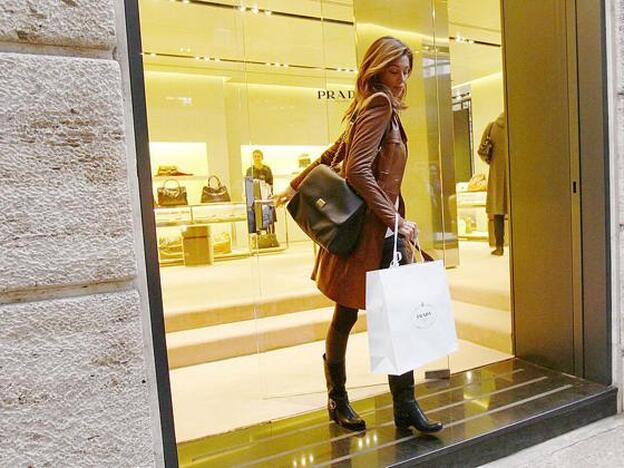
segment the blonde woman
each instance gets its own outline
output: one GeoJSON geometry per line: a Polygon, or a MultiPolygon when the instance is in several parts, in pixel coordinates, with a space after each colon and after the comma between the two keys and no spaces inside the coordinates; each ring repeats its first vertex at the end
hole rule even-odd
{"type": "MultiPolygon", "coordinates": [[[[336,303],[334,314],[327,335],[324,362],[328,393],[328,411],[331,419],[344,428],[357,431],[365,429],[365,422],[350,405],[345,386],[346,380],[345,357],[349,334],[357,319],[359,309],[365,309],[365,280],[367,271],[388,267],[392,259],[392,238],[396,213],[399,214],[399,244],[404,264],[408,258],[405,242],[414,240],[419,232],[416,223],[405,219],[405,209],[400,190],[407,159],[407,138],[397,111],[405,108],[406,81],[412,71],[413,57],[411,50],[401,41],[391,37],[382,37],[375,41],[366,52],[358,74],[354,99],[344,117],[351,123],[345,134],[346,153],[342,166],[342,174],[351,187],[363,198],[367,205],[366,217],[356,248],[348,257],[335,256],[324,249],[319,250],[312,276],[321,292],[336,303]]],[[[414,380],[413,371],[399,376],[388,376],[393,400],[395,424],[401,428],[413,427],[424,432],[435,432],[442,429],[442,424],[429,421],[414,398],[414,380]]],[[[319,164],[330,165],[340,144],[341,138],[294,179],[285,191],[275,196],[276,204],[283,204],[290,200],[307,174],[319,164]]]]}

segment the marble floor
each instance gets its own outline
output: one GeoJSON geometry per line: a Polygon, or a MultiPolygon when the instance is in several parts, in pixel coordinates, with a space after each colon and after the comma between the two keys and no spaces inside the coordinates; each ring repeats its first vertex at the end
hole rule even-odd
{"type": "MultiPolygon", "coordinates": [[[[366,430],[358,432],[344,430],[329,420],[324,409],[178,445],[179,465],[184,468],[244,466],[269,467],[343,466],[349,467],[414,466],[452,466],[471,467],[478,466],[613,414],[617,411],[617,390],[543,368],[518,359],[508,360],[451,375],[450,380],[429,381],[416,386],[415,395],[428,417],[444,423],[444,430],[434,434],[424,434],[411,429],[397,429],[393,423],[391,396],[387,393],[354,402],[354,408],[367,420],[366,430]]],[[[581,466],[607,466],[597,457],[593,457],[594,464],[581,466]]],[[[588,456],[580,462],[591,461],[588,456]]]]}
{"type": "MultiPolygon", "coordinates": [[[[242,427],[313,411],[324,406],[326,400],[321,359],[324,343],[313,336],[309,342],[267,352],[229,358],[171,370],[171,381],[177,441],[181,442],[221,433],[242,427]]],[[[311,297],[319,294],[309,276],[314,257],[311,243],[299,243],[282,253],[223,262],[201,267],[169,267],[161,269],[165,317],[198,309],[211,316],[213,307],[240,307],[241,303],[290,297],[311,297]]],[[[447,270],[453,299],[509,315],[509,257],[491,257],[489,245],[479,242],[460,243],[460,267],[447,270]]],[[[348,353],[348,383],[352,400],[361,399],[387,391],[386,378],[369,373],[367,334],[359,333],[351,337],[348,353]]],[[[430,364],[428,369],[450,368],[453,373],[510,358],[509,354],[463,340],[460,349],[447,360],[430,364]]],[[[479,333],[479,314],[474,313],[471,333],[479,333]]],[[[416,375],[423,379],[425,369],[420,369],[416,375]]]]}
{"type": "MultiPolygon", "coordinates": [[[[324,341],[310,343],[269,352],[176,369],[170,372],[177,443],[232,430],[238,428],[308,412],[324,407],[327,402],[321,357],[324,351],[324,341]]],[[[356,400],[387,392],[386,376],[369,373],[367,333],[358,333],[350,338],[347,356],[350,399],[356,400]]],[[[424,371],[428,369],[449,368],[454,372],[458,372],[510,358],[507,354],[462,341],[459,351],[416,372],[418,380],[424,380],[424,371]]]]}

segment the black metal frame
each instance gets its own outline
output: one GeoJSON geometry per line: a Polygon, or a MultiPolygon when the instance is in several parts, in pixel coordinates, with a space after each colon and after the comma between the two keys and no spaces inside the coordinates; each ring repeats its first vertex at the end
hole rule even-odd
{"type": "Polygon", "coordinates": [[[165,467],[178,467],[178,462],[167,353],[162,295],[158,257],[156,227],[153,206],[152,183],[143,68],[141,49],[141,39],[138,0],[125,0],[126,29],[127,35],[130,77],[137,163],[146,268],[152,338],[153,342],[160,423],[165,467]]]}
{"type": "Polygon", "coordinates": [[[583,338],[583,377],[606,385],[612,383],[612,346],[611,342],[612,312],[610,222],[610,157],[608,118],[608,93],[606,39],[606,1],[576,0],[578,66],[579,132],[581,191],[582,268],[583,338]]]}

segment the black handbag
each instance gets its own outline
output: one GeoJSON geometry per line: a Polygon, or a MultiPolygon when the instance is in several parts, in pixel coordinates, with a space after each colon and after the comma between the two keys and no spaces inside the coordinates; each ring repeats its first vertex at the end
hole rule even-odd
{"type": "Polygon", "coordinates": [[[207,185],[202,188],[201,203],[215,203],[230,202],[231,200],[227,187],[223,185],[218,177],[213,175],[208,178],[207,185]],[[216,187],[213,187],[212,182],[213,180],[216,181],[216,187]]]}
{"type": "Polygon", "coordinates": [[[321,164],[314,168],[303,180],[298,191],[287,205],[287,209],[293,218],[305,233],[315,242],[330,252],[337,255],[347,255],[354,249],[358,240],[364,220],[366,205],[360,196],[347,184],[346,180],[337,173],[329,166],[321,164]]]}
{"type": "Polygon", "coordinates": [[[491,137],[491,131],[493,126],[493,122],[491,122],[486,129],[487,136],[481,142],[477,152],[486,163],[490,164],[493,155],[494,145],[493,141],[491,137]]]}
{"type": "Polygon", "coordinates": [[[186,188],[180,185],[179,182],[173,179],[168,179],[163,182],[162,186],[157,189],[157,202],[159,207],[171,207],[188,205],[187,194],[186,188]],[[176,187],[168,187],[167,182],[173,182],[176,187]]]}

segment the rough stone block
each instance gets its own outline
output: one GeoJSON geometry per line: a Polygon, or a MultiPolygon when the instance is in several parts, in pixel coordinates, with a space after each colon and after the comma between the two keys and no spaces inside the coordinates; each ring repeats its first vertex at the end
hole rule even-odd
{"type": "Polygon", "coordinates": [[[106,60],[51,57],[20,54],[0,54],[0,266],[0,292],[62,285],[83,284],[129,279],[135,275],[136,266],[129,198],[120,75],[118,63],[106,60]]]}
{"type": "Polygon", "coordinates": [[[36,44],[104,49],[112,49],[115,44],[115,15],[112,0],[1,0],[0,5],[0,40],[36,44]]]}
{"type": "Polygon", "coordinates": [[[139,296],[134,290],[72,298],[0,306],[0,439],[0,467],[31,466],[80,467],[95,466],[154,466],[154,451],[148,399],[142,335],[139,317],[139,296]]]}

